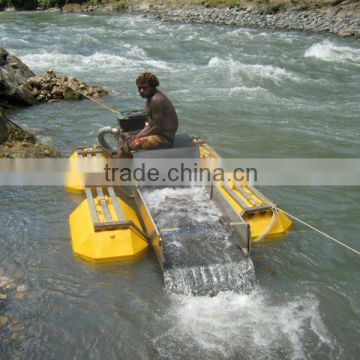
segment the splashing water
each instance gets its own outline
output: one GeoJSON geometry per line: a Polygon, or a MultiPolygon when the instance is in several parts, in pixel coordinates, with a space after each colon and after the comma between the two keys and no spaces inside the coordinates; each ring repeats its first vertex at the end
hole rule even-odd
{"type": "Polygon", "coordinates": [[[232,290],[238,292],[248,291],[252,288],[255,278],[253,263],[249,258],[244,257],[235,239],[231,237],[220,221],[221,214],[209,197],[205,189],[192,188],[182,189],[173,189],[165,188],[146,193],[145,197],[155,221],[160,229],[164,229],[162,233],[162,245],[164,257],[164,279],[165,287],[168,293],[200,295],[213,295],[221,291],[232,290]]]}
{"type": "Polygon", "coordinates": [[[207,359],[302,359],[307,357],[305,345],[311,343],[317,350],[319,354],[330,354],[336,356],[331,337],[321,319],[319,309],[319,302],[313,294],[305,294],[301,297],[294,299],[285,299],[286,293],[282,302],[274,301],[269,294],[256,287],[250,294],[236,294],[232,292],[223,292],[214,297],[202,297],[172,296],[172,305],[165,317],[173,324],[166,332],[153,340],[154,345],[160,354],[162,358],[168,358],[171,353],[171,359],[194,358],[200,358],[205,351],[207,359]]]}

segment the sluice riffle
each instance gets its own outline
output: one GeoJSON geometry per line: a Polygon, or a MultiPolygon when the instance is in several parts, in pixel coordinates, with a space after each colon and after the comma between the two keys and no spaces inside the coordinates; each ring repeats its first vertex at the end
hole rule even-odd
{"type": "Polygon", "coordinates": [[[166,292],[171,293],[189,295],[215,295],[221,291],[247,292],[251,290],[255,281],[254,267],[250,258],[243,255],[236,238],[232,237],[221,221],[221,213],[210,199],[205,188],[180,188],[176,189],[164,188],[146,192],[145,197],[150,207],[150,211],[162,235],[162,244],[164,259],[164,281],[166,292]]]}

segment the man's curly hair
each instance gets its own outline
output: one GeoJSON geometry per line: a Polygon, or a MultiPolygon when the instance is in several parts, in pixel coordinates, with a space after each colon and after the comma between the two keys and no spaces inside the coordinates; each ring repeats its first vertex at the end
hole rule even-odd
{"type": "Polygon", "coordinates": [[[137,85],[145,83],[145,82],[149,84],[150,86],[155,87],[159,86],[159,81],[155,75],[149,72],[146,72],[141,74],[137,77],[136,82],[137,85]]]}

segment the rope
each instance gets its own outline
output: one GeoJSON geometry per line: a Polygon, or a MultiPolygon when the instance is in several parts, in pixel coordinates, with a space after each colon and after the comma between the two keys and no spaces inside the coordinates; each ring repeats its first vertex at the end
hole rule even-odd
{"type": "Polygon", "coordinates": [[[23,131],[24,131],[21,127],[9,119],[6,120],[15,127],[23,131]]]}
{"type": "Polygon", "coordinates": [[[272,209],[273,213],[268,225],[262,234],[257,237],[257,238],[253,240],[255,242],[263,240],[268,234],[271,230],[275,222],[277,217],[278,217],[278,208],[276,208],[275,205],[272,209]]]}
{"type": "Polygon", "coordinates": [[[67,86],[72,90],[87,98],[92,101],[106,109],[118,115],[122,115],[121,114],[120,112],[110,108],[110,107],[107,106],[87,95],[74,88],[67,84],[66,86],[67,86]]]}
{"type": "Polygon", "coordinates": [[[281,209],[277,209],[279,210],[283,211],[282,212],[290,217],[295,220],[310,228],[315,231],[326,237],[340,245],[357,254],[360,255],[360,252],[349,246],[345,244],[333,237],[316,228],[302,220],[296,217],[281,209]]]}

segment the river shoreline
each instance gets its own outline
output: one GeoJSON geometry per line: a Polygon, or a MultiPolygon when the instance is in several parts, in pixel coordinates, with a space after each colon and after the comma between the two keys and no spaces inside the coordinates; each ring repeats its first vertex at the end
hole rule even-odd
{"type": "Polygon", "coordinates": [[[340,13],[333,9],[328,9],[325,11],[310,10],[302,11],[295,10],[270,14],[253,12],[248,10],[243,10],[236,8],[202,8],[180,9],[171,9],[158,8],[154,9],[148,9],[150,13],[155,15],[160,20],[167,22],[198,23],[204,23],[220,25],[227,25],[241,27],[264,28],[270,29],[303,31],[314,32],[327,32],[336,34],[343,37],[351,36],[360,37],[360,21],[358,17],[342,11],[340,13]]]}
{"type": "MultiPolygon", "coordinates": [[[[226,7],[209,7],[206,3],[202,5],[191,5],[187,4],[171,5],[160,2],[150,3],[146,1],[140,2],[131,2],[125,7],[121,7],[111,4],[100,4],[95,6],[70,4],[72,6],[65,6],[62,11],[67,12],[106,13],[122,12],[142,14],[146,16],[152,16],[159,20],[166,22],[191,23],[225,25],[240,27],[262,28],[292,31],[304,31],[309,32],[332,33],[344,37],[360,37],[360,3],[347,0],[335,5],[336,1],[320,7],[289,6],[269,5],[265,7],[255,4],[249,4],[226,7]]],[[[60,11],[60,9],[49,9],[45,11],[60,11]]]]}

